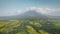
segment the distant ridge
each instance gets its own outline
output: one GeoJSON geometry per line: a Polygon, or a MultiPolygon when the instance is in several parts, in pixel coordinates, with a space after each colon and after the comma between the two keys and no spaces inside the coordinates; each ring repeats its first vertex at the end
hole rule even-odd
{"type": "Polygon", "coordinates": [[[58,18],[59,20],[60,17],[52,16],[45,15],[41,13],[36,12],[38,11],[32,10],[30,10],[26,12],[25,13],[13,16],[8,16],[0,17],[2,19],[38,19],[43,18],[47,19],[48,18],[53,19],[57,19],[58,18]]]}

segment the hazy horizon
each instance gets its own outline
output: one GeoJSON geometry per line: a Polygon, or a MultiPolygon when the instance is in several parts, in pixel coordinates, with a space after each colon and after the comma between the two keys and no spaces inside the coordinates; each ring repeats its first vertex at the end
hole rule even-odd
{"type": "Polygon", "coordinates": [[[0,0],[0,16],[9,16],[18,15],[30,10],[35,10],[40,13],[47,15],[56,16],[60,16],[60,0],[0,0]]]}
{"type": "Polygon", "coordinates": [[[0,34],[60,34],[60,0],[0,0],[0,34]]]}

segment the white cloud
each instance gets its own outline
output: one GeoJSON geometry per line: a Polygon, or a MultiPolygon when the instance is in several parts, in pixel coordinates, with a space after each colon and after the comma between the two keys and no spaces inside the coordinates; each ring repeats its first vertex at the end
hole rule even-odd
{"type": "Polygon", "coordinates": [[[47,11],[51,9],[44,8],[34,7],[29,7],[31,8],[27,8],[27,10],[37,10],[35,11],[39,12],[43,14],[47,14],[49,12],[47,11]]]}
{"type": "Polygon", "coordinates": [[[7,10],[0,10],[0,16],[11,16],[20,14],[22,11],[20,10],[14,9],[11,9],[7,10]]]}
{"type": "Polygon", "coordinates": [[[49,8],[43,8],[32,6],[34,7],[30,7],[26,9],[29,10],[36,10],[38,12],[43,14],[55,16],[56,15],[60,16],[60,9],[56,8],[55,9],[49,8]]]}
{"type": "Polygon", "coordinates": [[[48,12],[48,10],[44,8],[37,8],[37,11],[43,14],[47,14],[48,12]]]}
{"type": "Polygon", "coordinates": [[[16,9],[15,14],[21,14],[22,12],[22,10],[17,10],[16,9]]]}
{"type": "Polygon", "coordinates": [[[60,9],[58,8],[53,9],[51,8],[42,8],[33,6],[33,7],[26,8],[22,9],[17,9],[5,10],[0,10],[0,16],[9,16],[21,14],[25,12],[30,10],[34,10],[38,12],[46,15],[59,16],[60,16],[60,9]]]}

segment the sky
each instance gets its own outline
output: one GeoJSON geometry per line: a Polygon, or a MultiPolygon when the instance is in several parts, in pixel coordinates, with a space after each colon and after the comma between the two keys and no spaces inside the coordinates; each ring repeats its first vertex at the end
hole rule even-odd
{"type": "Polygon", "coordinates": [[[21,14],[29,10],[37,10],[37,12],[48,15],[55,16],[60,16],[60,0],[0,0],[0,16],[11,16],[21,14]]]}

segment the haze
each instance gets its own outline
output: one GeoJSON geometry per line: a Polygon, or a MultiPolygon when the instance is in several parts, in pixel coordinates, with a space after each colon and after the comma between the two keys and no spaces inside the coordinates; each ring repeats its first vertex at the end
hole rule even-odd
{"type": "Polygon", "coordinates": [[[60,0],[0,0],[0,16],[9,16],[18,15],[23,13],[29,10],[35,10],[40,13],[47,15],[54,16],[60,16],[60,0]]]}

